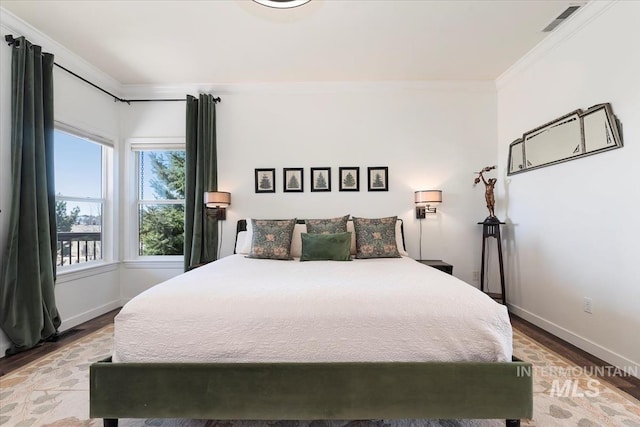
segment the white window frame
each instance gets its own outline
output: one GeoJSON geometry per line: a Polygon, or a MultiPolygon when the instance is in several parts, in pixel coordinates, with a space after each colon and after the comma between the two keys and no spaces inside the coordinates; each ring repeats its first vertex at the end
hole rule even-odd
{"type": "MultiPolygon", "coordinates": [[[[129,242],[127,246],[127,259],[126,264],[130,267],[147,268],[151,263],[159,268],[183,268],[184,255],[139,255],[139,225],[138,221],[139,205],[144,204],[176,204],[175,200],[138,200],[139,191],[138,186],[138,174],[136,158],[136,153],[140,151],[186,151],[185,138],[159,137],[157,138],[131,138],[127,142],[126,168],[128,172],[129,180],[129,212],[126,229],[129,230],[129,242]]],[[[186,205],[185,200],[181,202],[186,205]]]]}
{"type": "Polygon", "coordinates": [[[115,227],[114,218],[114,181],[115,171],[114,159],[115,145],[112,139],[68,124],[60,121],[55,121],[54,126],[55,130],[61,132],[69,134],[77,138],[86,140],[90,143],[97,144],[102,147],[102,198],[89,197],[55,196],[56,200],[79,202],[102,203],[101,244],[102,259],[62,266],[57,266],[57,275],[62,276],[82,270],[96,269],[115,262],[116,252],[114,234],[115,227]]]}

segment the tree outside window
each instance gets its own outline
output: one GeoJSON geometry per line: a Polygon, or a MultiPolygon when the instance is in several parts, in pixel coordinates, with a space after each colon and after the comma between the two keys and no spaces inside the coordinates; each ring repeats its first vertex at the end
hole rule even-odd
{"type": "Polygon", "coordinates": [[[163,151],[140,151],[136,152],[138,176],[138,225],[139,247],[138,252],[139,256],[160,255],[182,255],[184,251],[184,209],[185,187],[185,152],[181,150],[163,151]]]}

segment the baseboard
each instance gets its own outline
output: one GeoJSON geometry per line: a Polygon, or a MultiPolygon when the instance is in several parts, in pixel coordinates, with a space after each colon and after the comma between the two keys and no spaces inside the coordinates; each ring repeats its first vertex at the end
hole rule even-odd
{"type": "Polygon", "coordinates": [[[122,302],[119,299],[71,317],[63,320],[61,325],[58,330],[61,332],[67,330],[83,323],[93,319],[101,315],[109,312],[122,306],[122,302]]]}
{"type": "Polygon", "coordinates": [[[564,328],[522,308],[512,304],[508,304],[509,311],[527,321],[539,327],[565,341],[583,350],[592,355],[601,359],[615,367],[620,369],[630,375],[640,379],[640,363],[635,362],[620,355],[564,328]]]}

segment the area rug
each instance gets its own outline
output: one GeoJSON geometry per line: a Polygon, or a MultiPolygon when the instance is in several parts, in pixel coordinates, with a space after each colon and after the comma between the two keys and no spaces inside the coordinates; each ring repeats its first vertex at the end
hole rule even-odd
{"type": "MultiPolygon", "coordinates": [[[[102,419],[89,419],[89,364],[109,356],[112,346],[113,326],[108,326],[5,376],[0,378],[0,425],[8,427],[97,427],[102,425],[102,419]]],[[[522,426],[551,427],[577,426],[581,427],[606,426],[640,427],[640,402],[602,380],[590,375],[589,369],[577,366],[514,329],[514,353],[518,358],[533,363],[534,387],[534,419],[522,421],[522,426]]],[[[483,427],[504,426],[504,420],[368,420],[346,421],[229,421],[173,419],[124,419],[119,421],[122,427],[156,426],[161,427],[419,427],[483,427]]]]}

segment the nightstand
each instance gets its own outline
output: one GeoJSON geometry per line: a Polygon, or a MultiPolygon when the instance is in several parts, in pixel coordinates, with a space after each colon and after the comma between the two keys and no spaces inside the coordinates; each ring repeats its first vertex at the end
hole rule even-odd
{"type": "Polygon", "coordinates": [[[453,270],[453,266],[441,260],[416,260],[421,263],[435,268],[451,275],[452,275],[453,270]]]}

